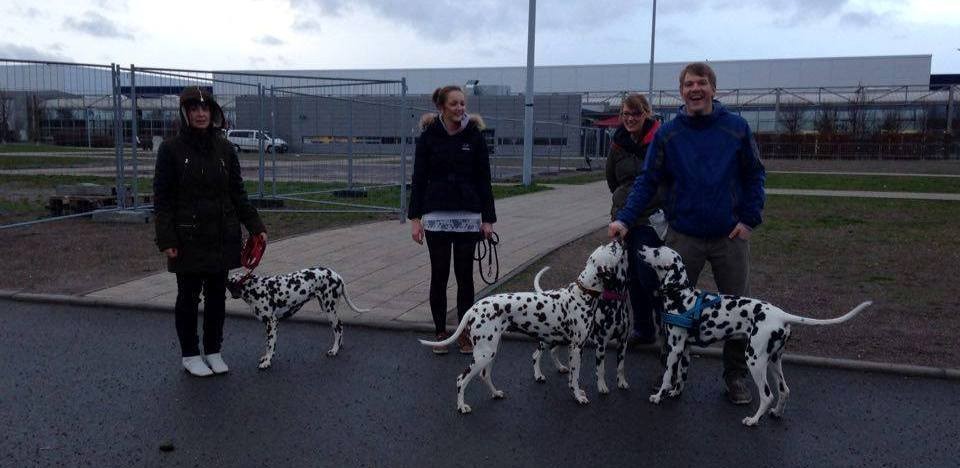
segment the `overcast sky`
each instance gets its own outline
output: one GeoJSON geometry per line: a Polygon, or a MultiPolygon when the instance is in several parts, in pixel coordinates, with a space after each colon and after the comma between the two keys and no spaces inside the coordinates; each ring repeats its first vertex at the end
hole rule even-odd
{"type": "MultiPolygon", "coordinates": [[[[523,0],[233,0],[229,1],[133,0],[88,0],[40,2],[21,0],[0,0],[0,57],[199,69],[332,69],[485,66],[523,66],[526,61],[527,1],[523,0]]],[[[960,0],[658,0],[656,54],[657,62],[876,55],[931,54],[933,73],[960,73],[960,0]]],[[[536,65],[552,65],[648,62],[650,49],[651,0],[539,0],[537,15],[536,65]]]]}

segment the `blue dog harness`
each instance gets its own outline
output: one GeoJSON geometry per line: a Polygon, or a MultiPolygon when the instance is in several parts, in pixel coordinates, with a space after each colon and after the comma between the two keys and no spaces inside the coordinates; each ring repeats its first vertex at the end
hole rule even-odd
{"type": "Polygon", "coordinates": [[[693,307],[681,314],[671,313],[665,310],[662,314],[663,323],[684,328],[690,330],[696,329],[700,321],[702,312],[704,308],[713,306],[721,302],[721,298],[719,294],[702,292],[697,295],[695,303],[693,307]]]}

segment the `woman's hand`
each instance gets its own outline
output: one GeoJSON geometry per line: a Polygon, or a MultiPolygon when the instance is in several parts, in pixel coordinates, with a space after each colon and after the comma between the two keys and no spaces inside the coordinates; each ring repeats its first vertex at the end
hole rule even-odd
{"type": "Polygon", "coordinates": [[[176,248],[168,248],[163,251],[167,258],[172,259],[176,258],[178,255],[178,249],[176,248]]]}
{"type": "Polygon", "coordinates": [[[420,219],[412,219],[411,222],[411,234],[413,241],[419,244],[423,245],[424,235],[424,231],[422,223],[420,219]]]}
{"type": "Polygon", "coordinates": [[[481,224],[480,231],[483,239],[490,239],[493,233],[493,227],[492,223],[485,222],[481,224]]]}
{"type": "Polygon", "coordinates": [[[264,243],[268,242],[267,241],[267,233],[264,231],[259,234],[259,236],[263,242],[264,243]]]}

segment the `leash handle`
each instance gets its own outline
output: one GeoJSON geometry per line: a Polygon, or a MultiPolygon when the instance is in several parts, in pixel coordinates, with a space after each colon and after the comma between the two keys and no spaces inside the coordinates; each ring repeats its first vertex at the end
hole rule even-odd
{"type": "Polygon", "coordinates": [[[499,277],[499,259],[497,250],[497,246],[500,242],[499,236],[496,232],[492,232],[490,238],[482,239],[477,243],[474,258],[478,263],[478,267],[481,279],[485,284],[492,285],[498,281],[499,277]],[[487,260],[487,272],[485,275],[483,261],[485,257],[487,260]],[[492,279],[487,278],[492,277],[492,279]]]}

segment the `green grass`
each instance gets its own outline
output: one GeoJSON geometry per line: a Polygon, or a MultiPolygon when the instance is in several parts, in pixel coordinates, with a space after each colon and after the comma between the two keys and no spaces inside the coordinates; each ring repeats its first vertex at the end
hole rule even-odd
{"type": "MultiPolygon", "coordinates": [[[[90,148],[69,146],[61,146],[45,144],[25,143],[4,143],[0,145],[0,153],[21,153],[44,152],[72,152],[91,151],[90,148]]],[[[103,152],[112,152],[114,148],[93,148],[92,150],[103,152]]]]}
{"type": "Polygon", "coordinates": [[[767,175],[766,188],[825,190],[842,190],[865,191],[940,193],[960,193],[960,178],[944,177],[902,176],[868,176],[829,174],[795,174],[773,173],[767,175]]]}
{"type": "Polygon", "coordinates": [[[566,184],[577,185],[590,183],[605,180],[605,172],[600,170],[595,171],[581,172],[576,172],[554,176],[540,177],[536,177],[535,180],[541,183],[556,184],[566,184]]]}
{"type": "Polygon", "coordinates": [[[80,156],[4,156],[0,155],[0,166],[4,169],[27,169],[50,168],[66,168],[82,166],[108,166],[113,163],[113,159],[84,157],[80,156]]]}

